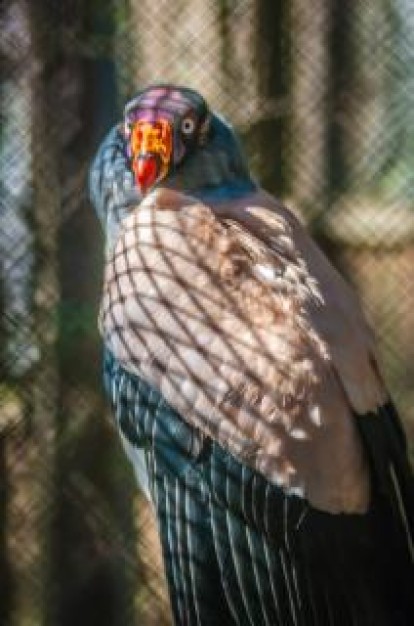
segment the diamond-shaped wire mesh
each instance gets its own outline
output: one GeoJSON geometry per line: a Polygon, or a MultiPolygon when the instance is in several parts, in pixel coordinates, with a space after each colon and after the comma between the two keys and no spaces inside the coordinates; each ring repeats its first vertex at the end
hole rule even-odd
{"type": "Polygon", "coordinates": [[[414,7],[410,0],[358,1],[190,0],[96,0],[87,4],[79,0],[5,0],[1,7],[1,84],[0,185],[1,189],[0,260],[0,474],[0,622],[12,626],[170,624],[170,612],[152,509],[138,491],[119,445],[100,382],[100,340],[95,327],[102,268],[102,237],[87,198],[86,178],[89,162],[103,135],[120,116],[123,104],[139,87],[159,81],[179,83],[198,89],[214,108],[229,118],[239,131],[256,177],[303,217],[327,253],[358,290],[375,329],[384,373],[410,436],[414,441],[414,284],[412,277],[414,256],[414,7]]]}

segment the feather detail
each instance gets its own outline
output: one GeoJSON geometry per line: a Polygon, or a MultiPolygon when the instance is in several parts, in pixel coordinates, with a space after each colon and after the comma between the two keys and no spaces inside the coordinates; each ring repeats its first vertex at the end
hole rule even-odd
{"type": "MultiPolygon", "coordinates": [[[[346,348],[339,349],[342,337],[337,338],[333,324],[326,329],[320,322],[321,314],[332,300],[318,273],[311,274],[309,258],[304,262],[304,249],[298,246],[294,222],[274,204],[272,209],[239,204],[210,208],[172,190],[159,190],[149,196],[123,221],[121,235],[106,265],[104,294],[100,315],[100,329],[109,348],[124,367],[156,386],[168,401],[187,421],[218,441],[235,455],[290,492],[303,495],[315,506],[333,512],[364,512],[369,502],[368,473],[351,408],[376,396],[369,392],[356,393],[352,387],[358,376],[353,370],[351,381],[343,381],[351,366],[340,365],[346,348]]],[[[321,317],[329,319],[337,311],[332,309],[321,317]]],[[[340,319],[347,319],[345,307],[340,319]]]]}

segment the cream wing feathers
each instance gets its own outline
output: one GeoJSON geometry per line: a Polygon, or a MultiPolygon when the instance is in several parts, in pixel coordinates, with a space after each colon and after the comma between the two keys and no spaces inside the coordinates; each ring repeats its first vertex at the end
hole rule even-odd
{"type": "Polygon", "coordinates": [[[160,189],[150,194],[124,221],[116,246],[107,259],[99,328],[110,350],[125,368],[155,385],[182,417],[285,490],[306,497],[313,506],[329,512],[363,513],[369,506],[369,472],[357,426],[357,415],[373,412],[388,399],[376,366],[374,341],[354,294],[325,258],[294,216],[263,191],[238,200],[208,206],[175,191],[160,189]]]}

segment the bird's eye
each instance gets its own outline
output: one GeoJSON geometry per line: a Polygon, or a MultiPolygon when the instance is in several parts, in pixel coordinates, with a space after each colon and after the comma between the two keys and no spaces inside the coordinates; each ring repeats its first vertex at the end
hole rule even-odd
{"type": "Polygon", "coordinates": [[[181,129],[183,133],[187,135],[193,133],[195,129],[195,122],[192,118],[188,117],[183,120],[181,125],[181,129]]]}

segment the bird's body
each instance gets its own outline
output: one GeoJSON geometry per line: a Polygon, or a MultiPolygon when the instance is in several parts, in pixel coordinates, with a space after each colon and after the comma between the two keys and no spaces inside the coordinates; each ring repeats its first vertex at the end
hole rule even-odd
{"type": "MultiPolygon", "coordinates": [[[[413,490],[403,435],[379,372],[373,337],[354,295],[318,249],[295,216],[255,185],[226,123],[214,116],[192,94],[178,88],[158,87],[139,94],[127,111],[130,133],[113,135],[106,153],[119,157],[119,180],[129,180],[125,172],[132,170],[146,197],[131,197],[103,215],[107,224],[111,212],[100,326],[107,350],[106,381],[123,435],[132,447],[146,449],[144,465],[157,513],[176,624],[372,624],[408,624],[412,565],[413,490]],[[168,150],[155,159],[162,138],[168,148],[177,132],[174,115],[179,116],[185,145],[189,128],[199,128],[202,143],[191,137],[188,160],[168,150]],[[119,148],[132,135],[132,166],[119,148]],[[170,174],[166,174],[165,154],[175,162],[170,174]],[[387,534],[388,546],[381,546],[381,531],[387,534]],[[142,146],[151,147],[149,161],[142,146]]],[[[98,160],[93,171],[103,190],[109,172],[106,200],[114,198],[113,173],[98,160]]],[[[102,194],[95,192],[95,204],[103,210],[102,194]]]]}

